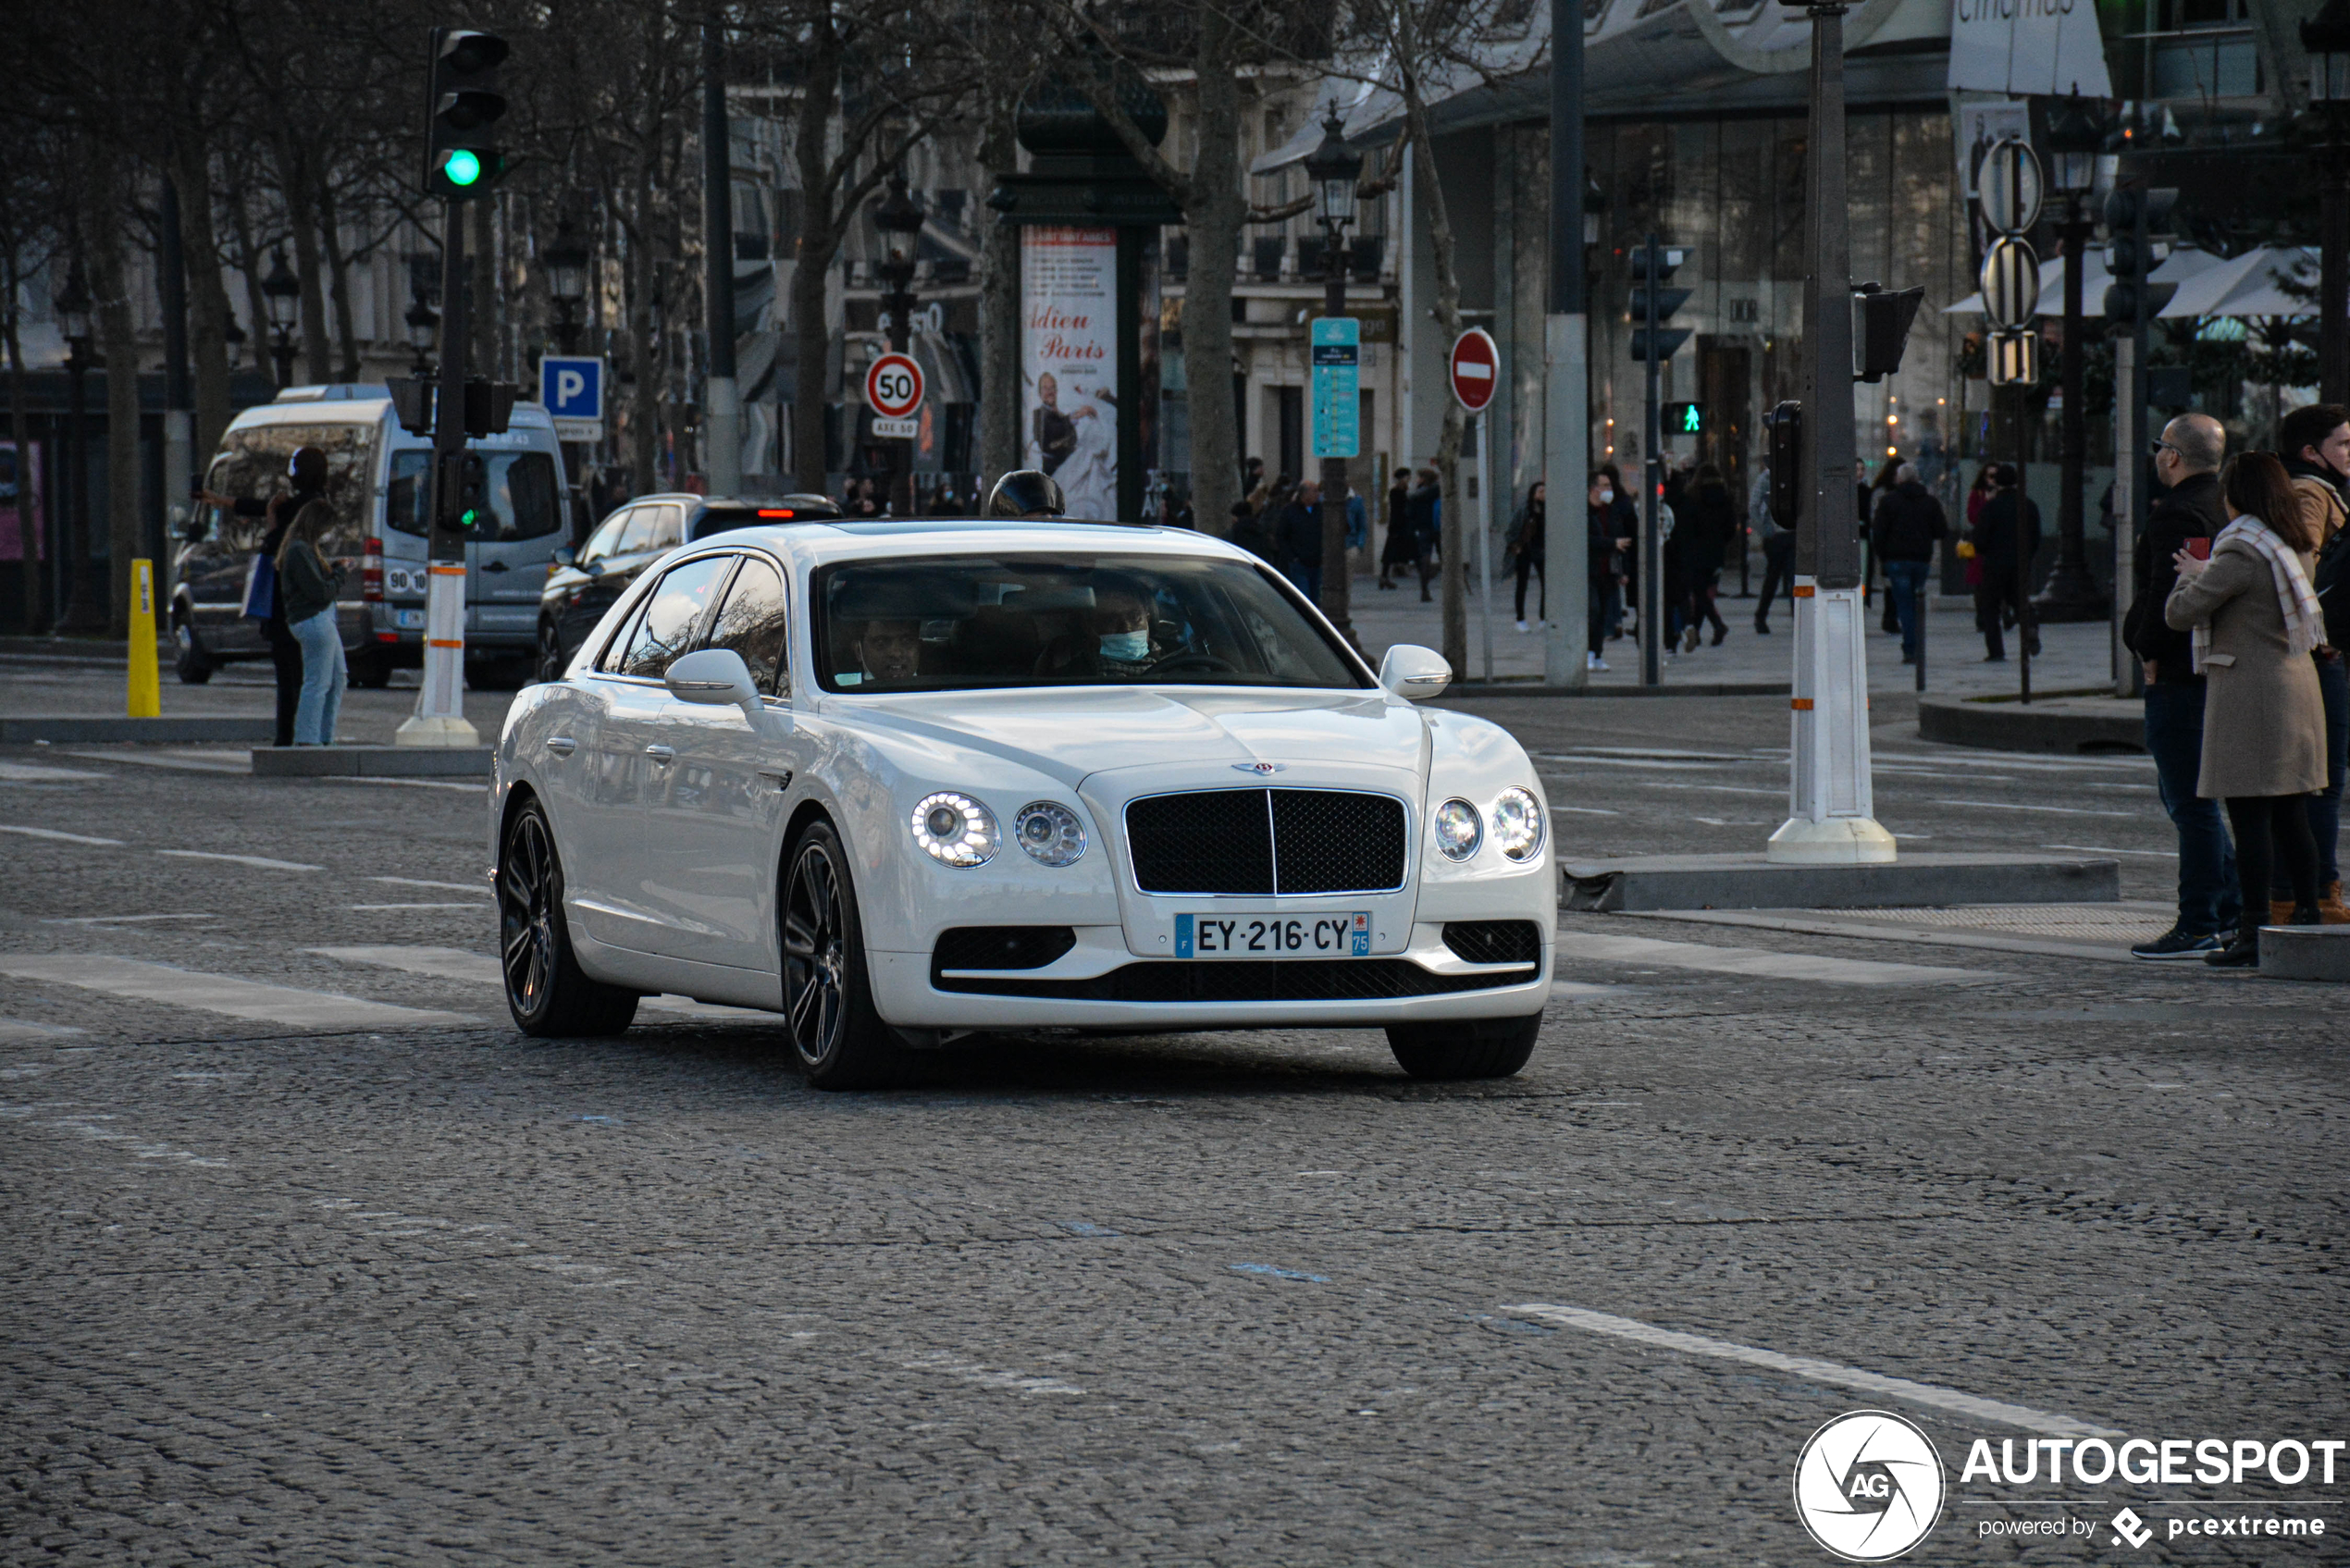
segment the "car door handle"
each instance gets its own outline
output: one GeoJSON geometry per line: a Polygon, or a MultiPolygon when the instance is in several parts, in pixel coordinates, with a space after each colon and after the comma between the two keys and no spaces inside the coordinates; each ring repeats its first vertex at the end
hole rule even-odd
{"type": "Polygon", "coordinates": [[[657,763],[665,765],[672,761],[675,754],[673,747],[663,745],[648,745],[644,749],[646,754],[657,763]]]}
{"type": "Polygon", "coordinates": [[[547,740],[546,747],[549,751],[560,757],[567,757],[573,754],[576,747],[576,741],[571,736],[553,736],[547,740]]]}
{"type": "Polygon", "coordinates": [[[793,771],[787,768],[758,770],[758,775],[773,783],[779,791],[787,790],[794,776],[793,771]]]}

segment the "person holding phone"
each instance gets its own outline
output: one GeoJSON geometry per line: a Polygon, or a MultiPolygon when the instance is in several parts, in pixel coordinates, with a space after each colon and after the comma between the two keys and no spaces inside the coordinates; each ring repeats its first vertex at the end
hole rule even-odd
{"type": "Polygon", "coordinates": [[[292,451],[287,463],[287,490],[270,496],[233,498],[206,488],[198,490],[199,500],[241,517],[269,520],[254,561],[255,579],[249,586],[248,613],[260,623],[262,636],[270,651],[276,685],[275,747],[294,745],[296,715],[305,677],[303,647],[291,629],[276,574],[276,562],[294,518],[303,508],[326,496],[330,475],[327,454],[319,447],[305,445],[292,451]]]}
{"type": "Polygon", "coordinates": [[[2198,544],[2208,556],[2211,539],[2227,522],[2218,474],[2225,445],[2225,430],[2208,414],[2187,413],[2171,421],[2152,448],[2154,475],[2167,488],[2154,502],[2132,562],[2136,592],[2123,624],[2124,642],[2141,661],[2145,675],[2144,721],[2146,750],[2157,765],[2158,797],[2177,833],[2180,868],[2176,920],[2171,932],[2133,947],[2134,957],[2150,960],[2198,959],[2222,946],[2222,934],[2236,929],[2240,916],[2235,861],[2220,804],[2196,794],[2203,757],[2206,681],[2192,661],[2190,636],[2167,625],[2162,610],[2178,580],[2174,557],[2198,544]]]}

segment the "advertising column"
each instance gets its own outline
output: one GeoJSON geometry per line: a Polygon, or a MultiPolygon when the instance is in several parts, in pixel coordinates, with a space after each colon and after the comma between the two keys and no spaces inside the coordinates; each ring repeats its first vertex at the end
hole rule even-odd
{"type": "Polygon", "coordinates": [[[1068,516],[1109,519],[1119,517],[1119,349],[1117,330],[1117,232],[1114,228],[1036,226],[1022,228],[1022,448],[1024,463],[1051,475],[1063,489],[1068,516]]]}

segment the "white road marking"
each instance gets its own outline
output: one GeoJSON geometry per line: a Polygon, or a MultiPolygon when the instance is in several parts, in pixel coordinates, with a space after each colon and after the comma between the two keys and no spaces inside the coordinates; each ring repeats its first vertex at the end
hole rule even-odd
{"type": "Polygon", "coordinates": [[[67,984],[123,997],[200,1009],[266,1023],[319,1029],[414,1027],[479,1023],[479,1019],[459,1014],[405,1007],[330,994],[271,984],[108,955],[0,956],[0,973],[24,980],[67,984]]]}
{"type": "Polygon", "coordinates": [[[1560,957],[1619,963],[1652,963],[1670,967],[1792,981],[1815,981],[1851,985],[1903,985],[1927,983],[1978,983],[1996,977],[1988,971],[1902,964],[1671,942],[1652,938],[1560,932],[1556,949],[1560,957]]]}
{"type": "Polygon", "coordinates": [[[80,1035],[85,1031],[77,1028],[9,1019],[0,1019],[0,1039],[49,1038],[80,1035]]]}
{"type": "Polygon", "coordinates": [[[1610,809],[1563,806],[1552,806],[1550,809],[1554,813],[1565,813],[1597,815],[1613,817],[1622,815],[1617,811],[1610,809]]]}
{"type": "Polygon", "coordinates": [[[0,761],[0,782],[31,782],[104,779],[112,776],[105,773],[22,763],[0,761]]]}
{"type": "MultiPolygon", "coordinates": [[[[482,985],[503,986],[503,977],[496,958],[467,950],[443,946],[389,945],[314,947],[303,950],[347,962],[374,965],[433,978],[482,985]]],[[[658,1011],[716,1020],[771,1019],[774,1015],[760,1010],[701,1003],[681,995],[664,994],[642,998],[639,1006],[658,1011]]]]}
{"type": "Polygon", "coordinates": [[[1054,1377],[1022,1374],[988,1367],[982,1364],[963,1362],[943,1352],[934,1352],[899,1364],[912,1370],[946,1372],[963,1381],[1027,1393],[1083,1395],[1087,1390],[1054,1377]]]}
{"type": "Polygon", "coordinates": [[[219,919],[216,915],[207,912],[187,913],[155,913],[102,917],[61,918],[44,918],[41,923],[105,926],[148,922],[219,919]]]}
{"type": "Polygon", "coordinates": [[[2179,858],[2177,853],[2170,851],[2150,851],[2110,847],[2057,844],[2050,844],[2041,846],[2046,848],[2084,853],[2122,855],[2154,858],[2179,858]]]}
{"type": "Polygon", "coordinates": [[[379,883],[474,893],[488,896],[491,895],[491,889],[481,883],[465,883],[415,879],[394,876],[373,876],[366,879],[379,883]]]}
{"type": "Polygon", "coordinates": [[[1860,917],[1836,919],[1834,911],[1637,911],[1632,918],[1705,924],[1746,927],[1787,932],[2105,961],[2133,962],[2124,945],[2103,946],[1940,927],[1901,925],[1860,917]]]}
{"type": "Polygon", "coordinates": [[[111,838],[100,837],[17,824],[0,824],[0,831],[35,838],[99,846],[123,846],[124,841],[111,838]]]}
{"type": "Polygon", "coordinates": [[[2068,760],[2028,758],[2010,753],[1988,757],[1955,751],[1933,754],[1911,754],[1876,750],[1873,759],[1921,764],[1935,764],[1977,769],[2002,769],[2014,771],[2057,772],[2121,769],[2142,770],[2153,767],[2150,758],[2082,759],[2068,760]]]}
{"type": "Polygon", "coordinates": [[[1631,1319],[1570,1306],[1533,1303],[1499,1308],[1503,1312],[1537,1318],[1563,1327],[1606,1335],[1662,1349],[1732,1361],[1788,1374],[1814,1382],[1850,1389],[2057,1438],[2112,1439],[2127,1435],[2122,1431],[2096,1426],[2068,1416],[1803,1356],[1795,1356],[1707,1337],[1662,1328],[1631,1319]]]}
{"type": "Polygon", "coordinates": [[[484,907],[476,903],[456,902],[422,902],[413,903],[356,904],[347,907],[353,911],[373,912],[408,910],[434,910],[464,909],[479,911],[484,907]]]}
{"type": "MultiPolygon", "coordinates": [[[[1542,761],[1575,765],[1651,769],[1669,771],[1718,771],[1732,764],[1728,762],[1703,762],[1579,755],[1546,755],[1540,758],[1542,761]]],[[[1741,763],[1751,766],[1763,764],[1741,763]]]]}
{"type": "Polygon", "coordinates": [[[250,763],[248,751],[149,751],[127,749],[117,752],[74,751],[60,753],[79,759],[177,770],[223,773],[250,774],[250,763]]]}
{"type": "Polygon", "coordinates": [[[2135,811],[2118,811],[2042,806],[1976,799],[1936,799],[1931,803],[1957,807],[2011,810],[2046,814],[2080,815],[2134,820],[2144,820],[2146,813],[2135,811]]]}
{"type": "Polygon", "coordinates": [[[315,780],[319,783],[361,785],[378,785],[467,791],[487,794],[488,784],[475,784],[439,780],[376,777],[326,776],[315,780]]]}
{"type": "Polygon", "coordinates": [[[1642,758],[1690,759],[1723,761],[1748,762],[1755,759],[1748,755],[1658,747],[1631,747],[1599,746],[1577,747],[1568,754],[1552,754],[1560,757],[1602,756],[1618,756],[1642,758]]]}
{"type": "Polygon", "coordinates": [[[1765,788],[1652,781],[1642,786],[1647,789],[1673,789],[1787,797],[1789,792],[1784,788],[1765,788]]]}
{"type": "Polygon", "coordinates": [[[307,872],[323,870],[320,866],[258,856],[182,849],[165,849],[155,852],[162,856],[184,858],[224,861],[267,870],[307,872]]]}

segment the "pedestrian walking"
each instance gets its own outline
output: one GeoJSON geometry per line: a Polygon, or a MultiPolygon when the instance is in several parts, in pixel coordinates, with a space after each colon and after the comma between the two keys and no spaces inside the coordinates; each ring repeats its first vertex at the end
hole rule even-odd
{"type": "Polygon", "coordinates": [[[1441,498],[1437,471],[1431,467],[1423,467],[1416,471],[1416,482],[1407,494],[1406,504],[1419,579],[1421,602],[1430,602],[1429,585],[1437,571],[1436,562],[1440,547],[1441,498]]]}
{"type": "Polygon", "coordinates": [[[2195,959],[2220,948],[2237,926],[2241,913],[2235,861],[2220,804],[2199,796],[2208,682],[2193,661],[2189,636],[2168,625],[2163,611],[2179,578],[2173,560],[2195,540],[2208,541],[2228,523],[2218,472],[2225,443],[2225,430],[2208,415],[2190,413],[2170,421],[2154,446],[2154,475],[2167,488],[2154,500],[2131,568],[2136,589],[2123,625],[2123,641],[2140,661],[2145,676],[2144,733],[2146,750],[2156,765],[2158,797],[2176,833],[2179,866],[2176,920],[2170,932],[2133,947],[2134,956],[2149,960],[2195,959]]]}
{"type": "Polygon", "coordinates": [[[1529,631],[1524,606],[1530,574],[1539,582],[1537,622],[1547,625],[1547,581],[1543,574],[1546,550],[1546,485],[1539,480],[1530,487],[1527,500],[1514,519],[1506,552],[1515,578],[1515,628],[1521,635],[1529,631]]]}
{"type": "Polygon", "coordinates": [[[1632,543],[1630,536],[1622,532],[1615,492],[1604,470],[1592,478],[1587,499],[1587,562],[1588,596],[1587,671],[1604,672],[1610,668],[1602,657],[1603,645],[1610,635],[1610,613],[1618,599],[1621,559],[1632,543]]]}
{"type": "Polygon", "coordinates": [[[1322,513],[1318,482],[1308,480],[1298,487],[1292,498],[1281,509],[1276,534],[1283,574],[1312,600],[1319,602],[1322,571],[1322,513]]]}
{"type": "Polygon", "coordinates": [[[1980,513],[1973,539],[1980,577],[1975,589],[1977,625],[1985,639],[1985,662],[2005,661],[2004,626],[2015,624],[2028,655],[2040,654],[2039,636],[2029,599],[2020,589],[2018,570],[2035,557],[2042,539],[2040,514],[2035,503],[2022,492],[2020,471],[2010,463],[1992,464],[1993,489],[1980,513]]]}
{"type": "MultiPolygon", "coordinates": [[[[1898,457],[1888,456],[1883,463],[1871,485],[1861,492],[1861,505],[1856,515],[1861,540],[1869,551],[1864,581],[1874,579],[1882,562],[1875,546],[1872,525],[1876,510],[1899,483],[1899,472],[1903,465],[1898,457]]],[[[1888,579],[1886,595],[1880,608],[1880,630],[1886,635],[1897,635],[1899,630],[1897,608],[1888,579]]]]}
{"type": "Polygon", "coordinates": [[[1607,622],[1608,640],[1616,640],[1627,636],[1627,623],[1636,632],[1639,552],[1629,542],[1639,539],[1642,524],[1639,509],[1616,463],[1602,463],[1597,472],[1604,481],[1612,520],[1610,525],[1613,534],[1628,541],[1617,552],[1610,591],[1607,622]]]}
{"type": "Polygon", "coordinates": [[[332,507],[321,499],[305,503],[286,529],[275,559],[278,589],[287,624],[302,654],[302,676],[292,738],[294,746],[319,746],[334,744],[341,692],[348,682],[345,654],[339,624],[338,603],[343,584],[342,571],[327,565],[318,544],[334,521],[332,507]]]}
{"type": "Polygon", "coordinates": [[[1396,588],[1390,573],[1395,569],[1411,567],[1416,560],[1416,545],[1410,522],[1408,501],[1412,475],[1409,467],[1396,469],[1385,498],[1384,537],[1380,557],[1378,585],[1380,589],[1396,588]]]}
{"type": "Polygon", "coordinates": [[[1896,471],[1895,483],[1880,495],[1872,525],[1872,552],[1884,562],[1888,600],[1896,614],[1896,628],[1901,639],[1903,664],[1914,664],[1919,655],[1919,617],[1935,555],[1948,531],[1947,517],[1940,503],[1920,479],[1915,464],[1904,463],[1896,471]]]}
{"type": "MultiPolygon", "coordinates": [[[[2290,412],[2280,424],[2280,448],[2307,528],[2319,539],[2313,584],[2325,622],[2324,645],[2315,657],[2326,722],[2327,784],[2307,805],[2319,863],[2319,912],[2326,924],[2350,923],[2350,907],[2343,899],[2338,855],[2341,806],[2350,765],[2350,671],[2345,670],[2345,649],[2350,649],[2350,407],[2318,403],[2290,412]]],[[[2271,923],[2282,912],[2276,907],[2289,893],[2271,878],[2271,923]]]]}
{"type": "Polygon", "coordinates": [[[2180,580],[2164,605],[2165,621],[2173,630],[2191,632],[2191,658],[2208,681],[2198,796],[2224,800],[2235,842],[2242,907],[2236,939],[2204,961],[2226,969],[2258,967],[2258,929],[2265,920],[2272,865],[2281,860],[2293,893],[2290,924],[2319,924],[2317,862],[2305,799],[2326,784],[2324,714],[2312,653],[2323,643],[2322,617],[2309,577],[2315,544],[2282,464],[2273,454],[2248,451],[2231,461],[2220,482],[2230,520],[2204,557],[2184,548],[2173,558],[2180,580]]]}
{"type": "Polygon", "coordinates": [[[1244,499],[1231,502],[1229,537],[1231,542],[1251,552],[1270,565],[1277,564],[1278,547],[1267,521],[1256,514],[1244,499]]]}
{"type": "Polygon", "coordinates": [[[207,490],[200,492],[201,500],[245,518],[266,517],[269,523],[250,566],[243,613],[259,622],[262,636],[269,650],[276,684],[275,747],[294,745],[296,712],[304,676],[301,646],[290,630],[277,582],[276,561],[291,524],[305,506],[326,496],[329,463],[322,448],[303,445],[290,454],[287,469],[288,490],[270,497],[232,498],[207,490]]]}
{"type": "Polygon", "coordinates": [[[1751,526],[1760,537],[1764,565],[1762,579],[1755,609],[1754,625],[1758,635],[1772,635],[1768,619],[1774,600],[1783,589],[1793,612],[1793,559],[1797,541],[1794,530],[1781,526],[1770,506],[1771,475],[1767,465],[1763,465],[1749,504],[1751,526]]]}
{"type": "Polygon", "coordinates": [[[1712,463],[1700,465],[1683,493],[1686,511],[1676,512],[1688,609],[1684,651],[1694,651],[1699,645],[1701,623],[1711,622],[1713,646],[1721,646],[1728,632],[1716,605],[1721,573],[1729,545],[1738,533],[1737,503],[1719,468],[1712,463]]]}

